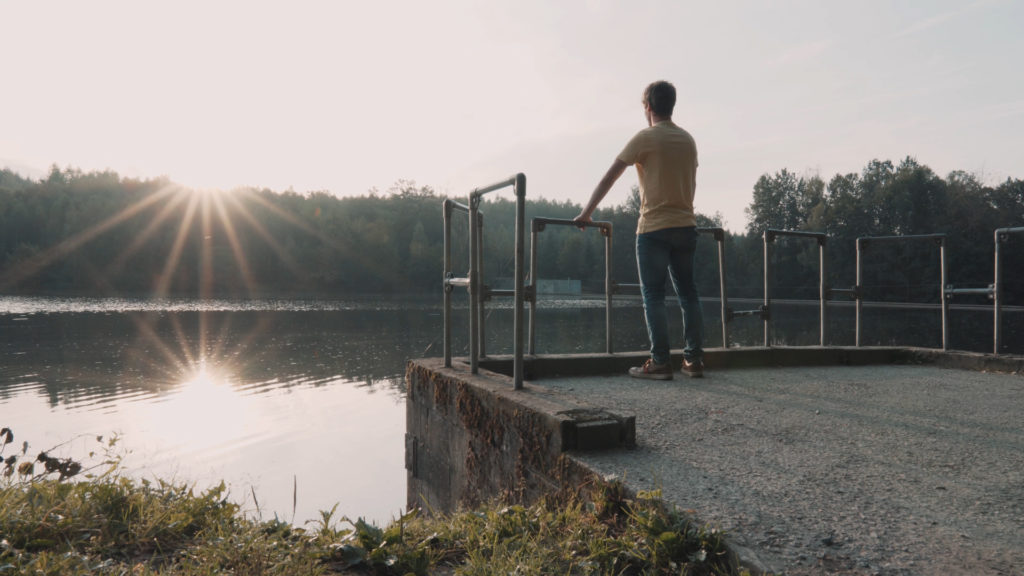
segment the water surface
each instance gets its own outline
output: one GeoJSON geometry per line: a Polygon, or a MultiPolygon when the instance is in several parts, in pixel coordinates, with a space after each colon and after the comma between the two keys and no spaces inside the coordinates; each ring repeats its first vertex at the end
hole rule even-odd
{"type": "MultiPolygon", "coordinates": [[[[127,469],[138,477],[174,478],[203,487],[226,480],[233,498],[254,514],[302,523],[338,503],[338,514],[386,523],[402,511],[406,502],[404,372],[409,358],[442,355],[441,298],[379,298],[336,300],[158,300],[0,297],[0,426],[13,428],[17,441],[3,453],[9,455],[27,439],[31,454],[57,446],[56,454],[81,458],[97,448],[96,436],[119,435],[127,469]]],[[[536,345],[539,353],[603,352],[605,348],[604,299],[548,298],[538,304],[536,345]]],[[[865,310],[865,344],[941,346],[939,311],[935,309],[878,308],[865,310]]],[[[777,304],[773,330],[775,344],[813,345],[818,343],[817,306],[777,304]]],[[[647,340],[638,299],[617,297],[613,311],[613,345],[616,352],[643,350],[647,340]]],[[[952,313],[951,347],[985,352],[991,350],[991,311],[959,310],[952,313]]],[[[512,315],[508,301],[488,302],[486,350],[493,354],[512,352],[512,315]]],[[[830,306],[829,343],[853,345],[853,307],[830,306]]],[[[764,337],[760,320],[739,317],[729,325],[732,345],[761,345],[764,337]]],[[[705,304],[707,347],[722,346],[718,301],[709,298],[705,304]]],[[[456,298],[454,354],[466,355],[467,316],[464,297],[456,298]]],[[[1020,312],[1005,320],[1009,352],[1022,353],[1020,312]]],[[[677,343],[682,333],[678,314],[672,313],[669,324],[677,343]]],[[[755,308],[756,302],[735,301],[734,309],[755,308]]]]}
{"type": "Polygon", "coordinates": [[[440,333],[439,315],[409,302],[400,307],[362,302],[298,302],[291,304],[214,303],[209,309],[194,300],[160,304],[153,302],[17,298],[0,300],[0,425],[14,429],[17,447],[29,440],[31,454],[58,446],[56,453],[80,457],[97,448],[96,436],[119,435],[127,467],[134,475],[180,479],[201,487],[228,480],[233,498],[267,518],[278,517],[300,523],[338,502],[340,513],[383,523],[400,512],[405,504],[404,438],[404,367],[407,359],[425,353],[440,333]]]}

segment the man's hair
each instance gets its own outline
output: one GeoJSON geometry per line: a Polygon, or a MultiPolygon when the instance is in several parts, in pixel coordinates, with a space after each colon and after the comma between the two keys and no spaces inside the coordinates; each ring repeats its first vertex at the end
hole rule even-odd
{"type": "Polygon", "coordinates": [[[667,81],[659,80],[650,84],[645,88],[643,96],[643,102],[647,104],[654,114],[661,117],[671,117],[673,112],[676,99],[676,91],[673,85],[667,81]]]}

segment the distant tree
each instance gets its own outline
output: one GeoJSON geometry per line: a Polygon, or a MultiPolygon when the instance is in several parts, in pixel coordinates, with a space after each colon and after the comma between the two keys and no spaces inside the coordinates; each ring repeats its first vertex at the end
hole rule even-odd
{"type": "Polygon", "coordinates": [[[417,186],[414,180],[408,180],[400,179],[388,190],[388,194],[399,199],[420,198],[435,198],[436,194],[432,188],[428,186],[417,186]]]}
{"type": "Polygon", "coordinates": [[[639,218],[642,200],[640,193],[639,185],[633,185],[630,190],[630,193],[623,205],[623,213],[639,218]]]}
{"type": "Polygon", "coordinates": [[[5,191],[10,192],[22,190],[32,185],[32,181],[22,177],[18,174],[8,169],[0,169],[0,192],[5,191]]]}
{"type": "Polygon", "coordinates": [[[1006,178],[1008,179],[1001,184],[988,192],[987,197],[989,203],[999,216],[1001,227],[1017,227],[1024,226],[1024,180],[1006,178]]]}
{"type": "Polygon", "coordinates": [[[752,203],[746,210],[749,219],[748,230],[759,233],[768,228],[780,230],[804,230],[810,218],[812,211],[823,203],[824,195],[824,183],[818,176],[800,177],[784,169],[773,176],[763,175],[754,186],[752,203]]]}

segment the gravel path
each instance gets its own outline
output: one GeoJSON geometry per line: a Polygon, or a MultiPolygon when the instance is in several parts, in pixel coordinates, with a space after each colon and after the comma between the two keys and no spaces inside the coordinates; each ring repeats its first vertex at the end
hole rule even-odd
{"type": "Polygon", "coordinates": [[[637,449],[582,454],[577,456],[603,474],[619,476],[633,489],[661,489],[665,499],[730,532],[738,543],[747,547],[778,574],[981,575],[1024,575],[1024,377],[917,366],[855,366],[847,367],[764,368],[708,372],[704,379],[688,380],[677,374],[674,381],[638,381],[623,377],[558,378],[534,383],[623,415],[636,414],[637,449]]]}

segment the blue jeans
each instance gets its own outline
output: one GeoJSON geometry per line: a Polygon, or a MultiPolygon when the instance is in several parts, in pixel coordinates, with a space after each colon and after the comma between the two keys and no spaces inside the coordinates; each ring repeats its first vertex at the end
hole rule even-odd
{"type": "Polygon", "coordinates": [[[703,319],[699,297],[694,279],[694,257],[698,234],[695,227],[676,227],[636,235],[636,253],[647,328],[651,345],[650,352],[654,363],[663,364],[670,362],[670,350],[667,313],[665,303],[666,281],[670,276],[681,309],[685,341],[683,355],[688,360],[700,359],[703,354],[703,319]]]}

